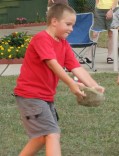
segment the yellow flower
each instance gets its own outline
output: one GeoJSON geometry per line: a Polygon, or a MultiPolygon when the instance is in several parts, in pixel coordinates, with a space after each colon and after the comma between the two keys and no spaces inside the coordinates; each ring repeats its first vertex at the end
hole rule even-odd
{"type": "Polygon", "coordinates": [[[15,32],[11,33],[8,37],[8,38],[3,39],[5,40],[1,40],[0,49],[0,58],[5,58],[3,57],[10,58],[17,57],[21,58],[19,57],[24,57],[24,55],[30,40],[31,40],[32,37],[27,35],[25,34],[27,33],[18,32],[15,32]],[[15,45],[14,42],[12,44],[12,38],[18,39],[19,42],[19,39],[23,38],[23,40],[22,44],[18,46],[17,42],[17,40],[15,45]],[[16,52],[16,56],[15,54],[16,52]]]}
{"type": "Polygon", "coordinates": [[[24,47],[24,45],[21,45],[21,47],[24,47]]]}
{"type": "Polygon", "coordinates": [[[1,47],[1,50],[4,50],[4,47],[1,47]]]}
{"type": "Polygon", "coordinates": [[[15,48],[11,46],[10,49],[14,49],[15,48]]]}
{"type": "Polygon", "coordinates": [[[10,58],[12,58],[12,55],[7,56],[10,58]]]}
{"type": "Polygon", "coordinates": [[[31,39],[26,39],[25,42],[29,42],[30,40],[31,39]]]}
{"type": "Polygon", "coordinates": [[[11,52],[11,49],[8,49],[8,52],[11,52]]]}

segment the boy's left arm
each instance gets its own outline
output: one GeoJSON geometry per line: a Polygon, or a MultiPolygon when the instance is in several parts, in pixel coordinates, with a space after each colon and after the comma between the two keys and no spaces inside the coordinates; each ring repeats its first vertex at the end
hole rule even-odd
{"type": "Polygon", "coordinates": [[[103,88],[105,87],[100,86],[91,76],[83,67],[77,67],[79,68],[74,68],[72,71],[72,72],[80,81],[82,83],[88,87],[90,87],[94,88],[100,92],[102,92],[103,93],[105,89],[103,88]]]}

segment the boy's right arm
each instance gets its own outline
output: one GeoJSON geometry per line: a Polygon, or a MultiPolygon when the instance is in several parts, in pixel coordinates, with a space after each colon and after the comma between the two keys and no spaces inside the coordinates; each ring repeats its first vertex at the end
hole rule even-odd
{"type": "Polygon", "coordinates": [[[68,75],[57,61],[58,60],[53,59],[51,60],[46,60],[46,63],[51,70],[66,84],[67,84],[72,92],[76,95],[81,97],[85,96],[84,92],[83,92],[79,89],[83,87],[83,84],[80,84],[76,82],[68,75]]]}

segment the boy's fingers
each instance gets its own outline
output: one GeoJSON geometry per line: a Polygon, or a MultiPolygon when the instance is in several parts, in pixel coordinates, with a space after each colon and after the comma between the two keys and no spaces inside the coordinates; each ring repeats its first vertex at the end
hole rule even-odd
{"type": "Polygon", "coordinates": [[[81,94],[77,94],[77,98],[78,102],[81,102],[86,96],[87,95],[83,92],[79,93],[81,94]]]}
{"type": "Polygon", "coordinates": [[[83,92],[85,91],[80,91],[79,89],[79,93],[78,91],[75,95],[79,97],[83,97],[82,98],[86,96],[87,95],[83,92]]]}
{"type": "Polygon", "coordinates": [[[82,83],[78,83],[80,82],[77,83],[80,89],[84,89],[86,86],[82,83]]]}

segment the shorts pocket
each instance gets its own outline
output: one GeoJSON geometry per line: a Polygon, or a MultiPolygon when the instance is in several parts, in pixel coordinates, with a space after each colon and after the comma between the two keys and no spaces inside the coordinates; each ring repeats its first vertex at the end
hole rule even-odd
{"type": "Polygon", "coordinates": [[[43,109],[41,108],[43,107],[38,106],[34,106],[32,107],[28,108],[30,107],[26,108],[26,106],[24,109],[22,108],[21,112],[23,116],[27,117],[25,118],[27,119],[38,118],[41,114],[43,109]]]}

